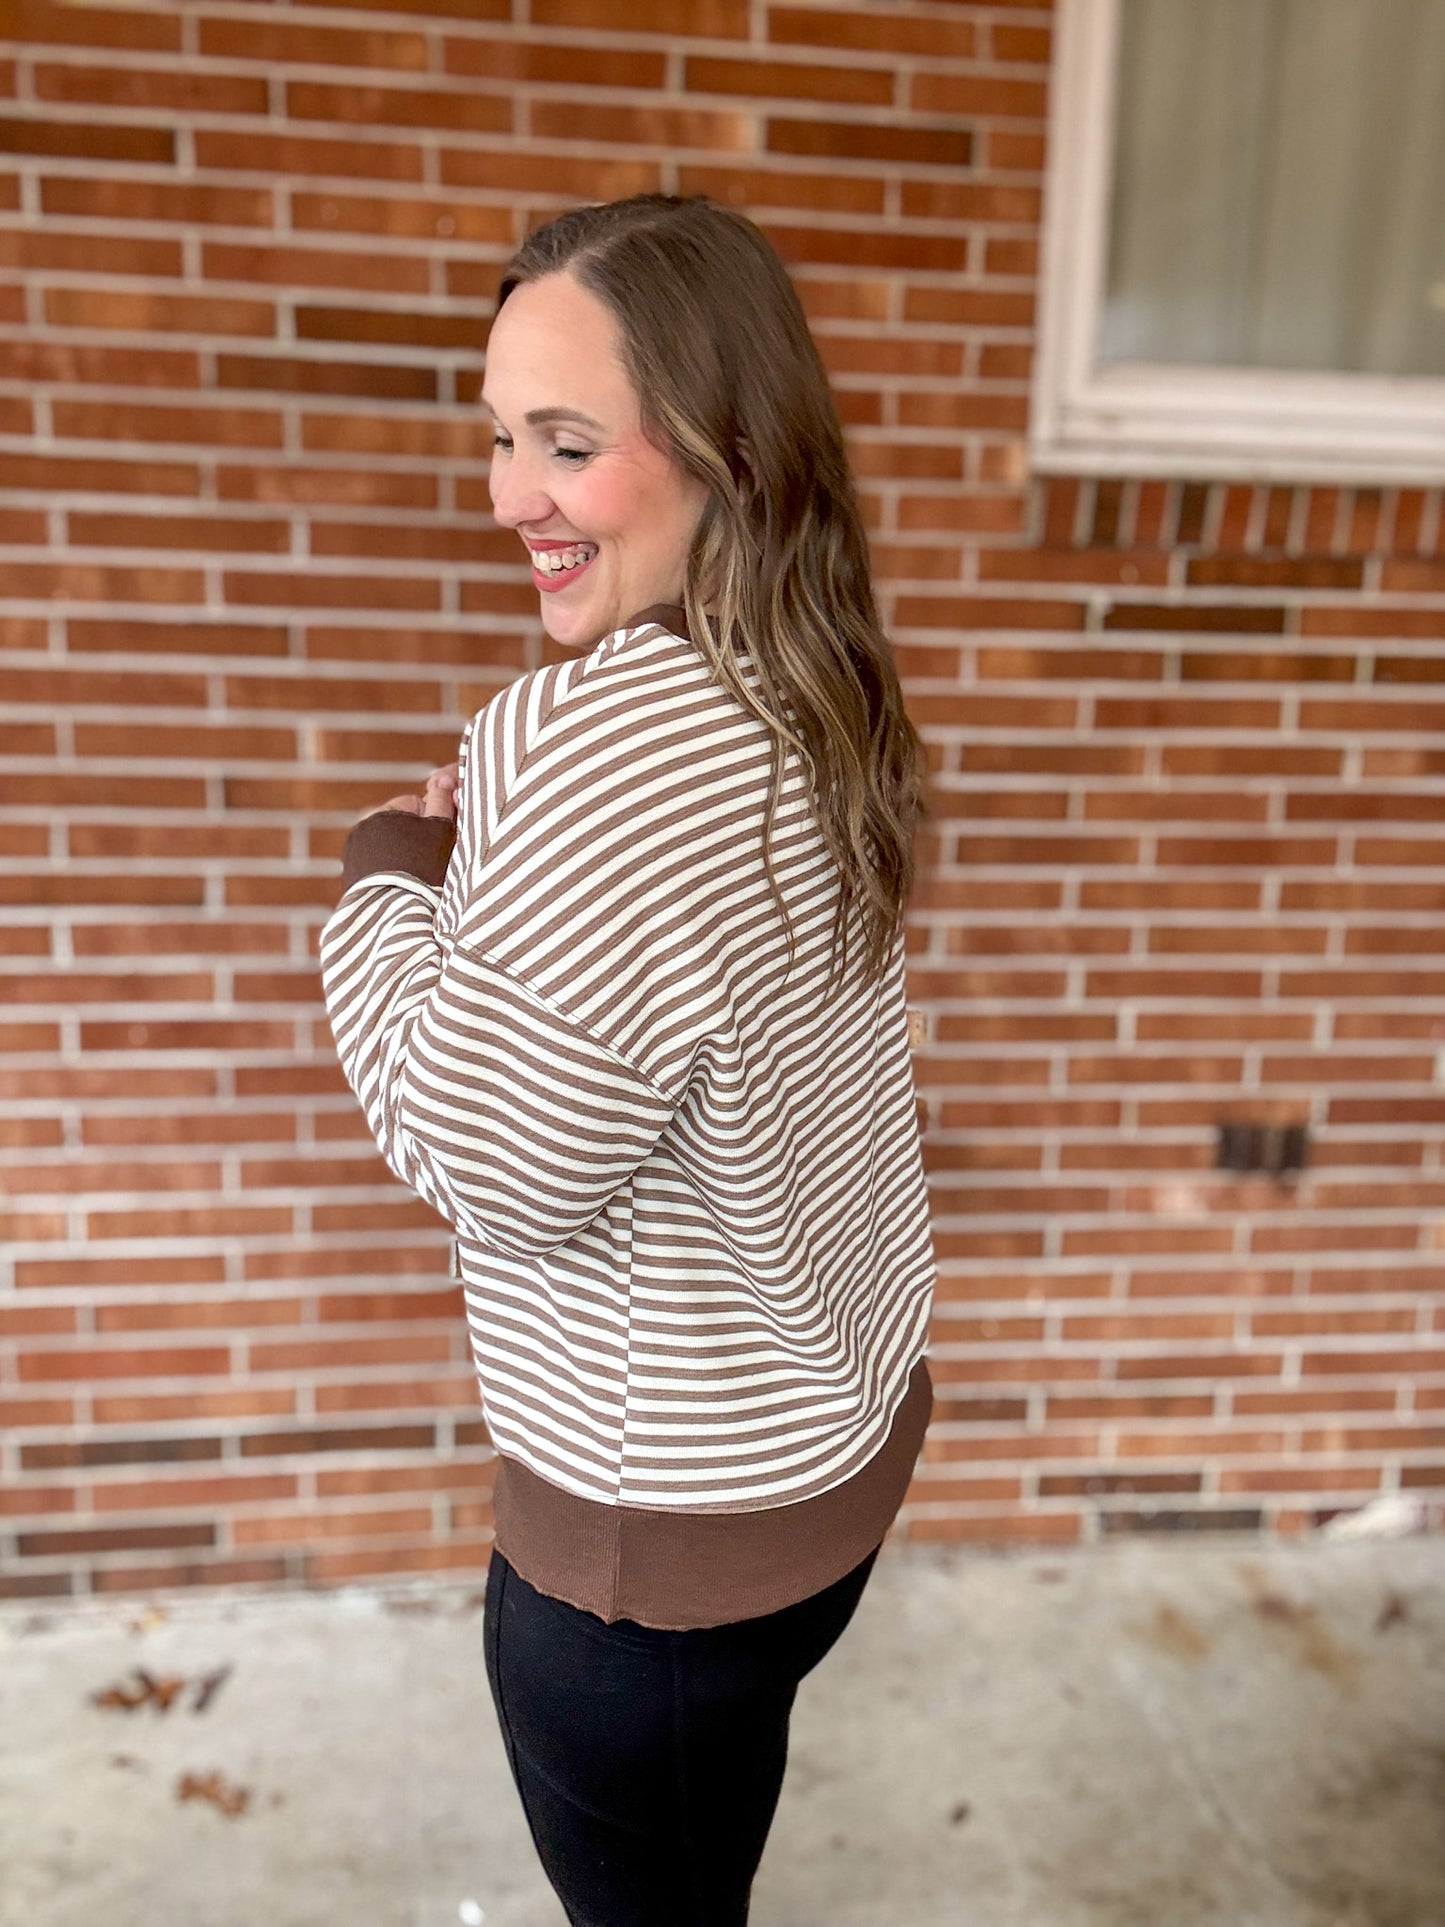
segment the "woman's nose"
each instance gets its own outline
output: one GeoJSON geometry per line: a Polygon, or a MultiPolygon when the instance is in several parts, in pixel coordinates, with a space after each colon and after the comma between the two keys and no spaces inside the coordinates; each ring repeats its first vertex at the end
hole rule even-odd
{"type": "Polygon", "coordinates": [[[495,519],[504,527],[516,527],[524,522],[543,524],[553,512],[553,504],[530,465],[514,452],[511,456],[501,456],[494,451],[490,468],[489,483],[495,519]]]}

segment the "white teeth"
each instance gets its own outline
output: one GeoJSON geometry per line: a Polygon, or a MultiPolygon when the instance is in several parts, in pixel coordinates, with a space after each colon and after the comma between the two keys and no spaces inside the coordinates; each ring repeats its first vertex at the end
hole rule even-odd
{"type": "Polygon", "coordinates": [[[597,555],[596,545],[580,544],[560,551],[529,551],[534,567],[540,572],[546,574],[558,574],[579,566],[597,555]]]}

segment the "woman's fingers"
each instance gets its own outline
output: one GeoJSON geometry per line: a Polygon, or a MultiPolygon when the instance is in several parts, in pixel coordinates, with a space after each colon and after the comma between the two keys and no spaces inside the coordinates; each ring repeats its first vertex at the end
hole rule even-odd
{"type": "Polygon", "coordinates": [[[395,797],[364,812],[357,820],[363,820],[368,816],[386,811],[403,811],[414,814],[423,814],[423,799],[413,795],[395,797]]]}
{"type": "Polygon", "coordinates": [[[395,797],[364,812],[357,820],[385,811],[398,810],[413,814],[454,819],[456,815],[456,798],[459,775],[459,764],[453,764],[433,771],[428,776],[424,796],[410,795],[395,797]]]}
{"type": "Polygon", "coordinates": [[[421,812],[428,816],[455,819],[456,811],[457,765],[434,770],[428,778],[421,812]]]}

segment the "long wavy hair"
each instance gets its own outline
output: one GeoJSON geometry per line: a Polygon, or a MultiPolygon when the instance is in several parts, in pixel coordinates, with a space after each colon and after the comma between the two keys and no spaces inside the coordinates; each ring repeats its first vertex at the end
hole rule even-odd
{"type": "Polygon", "coordinates": [[[565,270],[604,302],[617,319],[646,432],[710,490],[689,558],[684,595],[690,634],[719,680],[774,733],[771,789],[763,833],[764,868],[787,930],[791,968],[797,941],[768,850],[788,745],[802,758],[813,816],[841,877],[828,990],[847,973],[848,909],[856,903],[864,930],[863,981],[882,977],[914,883],[914,839],[921,817],[931,817],[922,744],[904,706],[893,652],[880,624],[870,578],[866,541],[837,411],[797,291],[769,241],[748,218],[705,198],[647,194],[570,210],[530,234],[503,273],[497,309],[517,286],[565,270]],[[738,652],[747,649],[760,685],[755,693],[740,671],[738,652]]]}

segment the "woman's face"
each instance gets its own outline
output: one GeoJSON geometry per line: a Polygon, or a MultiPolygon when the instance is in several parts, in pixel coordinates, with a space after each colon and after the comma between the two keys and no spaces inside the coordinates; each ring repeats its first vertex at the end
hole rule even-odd
{"type": "Polygon", "coordinates": [[[489,487],[498,523],[516,530],[530,553],[544,629],[558,643],[588,648],[654,603],[681,603],[688,553],[709,491],[643,434],[639,399],[623,361],[620,327],[605,304],[565,271],[517,286],[503,305],[490,332],[482,400],[496,427],[489,487]]]}

